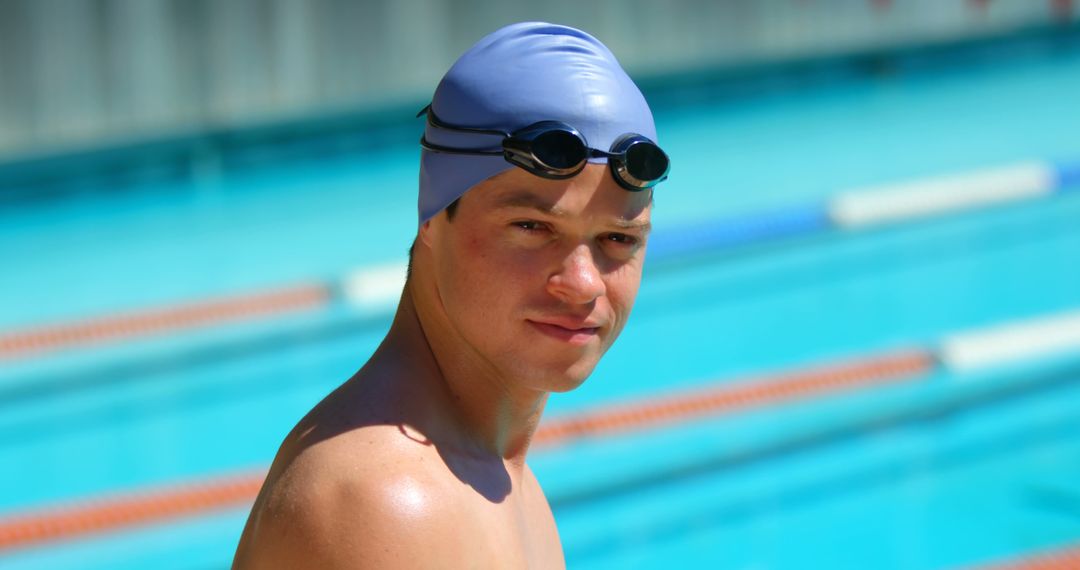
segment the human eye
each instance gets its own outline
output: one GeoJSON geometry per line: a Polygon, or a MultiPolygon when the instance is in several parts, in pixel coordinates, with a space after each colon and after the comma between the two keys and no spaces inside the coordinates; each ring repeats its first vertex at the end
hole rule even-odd
{"type": "Polygon", "coordinates": [[[613,232],[604,235],[603,238],[604,241],[618,246],[633,247],[637,245],[641,240],[637,237],[629,234],[613,232]]]}
{"type": "Polygon", "coordinates": [[[526,233],[540,233],[548,230],[547,226],[543,223],[535,220],[520,220],[518,221],[514,221],[511,225],[526,233]]]}

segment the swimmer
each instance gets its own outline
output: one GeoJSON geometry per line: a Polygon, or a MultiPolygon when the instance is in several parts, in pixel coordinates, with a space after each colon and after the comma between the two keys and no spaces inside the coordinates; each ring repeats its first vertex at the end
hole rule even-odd
{"type": "Polygon", "coordinates": [[[460,57],[439,83],[430,105],[420,112],[427,124],[421,142],[418,233],[410,252],[409,275],[390,331],[367,363],[305,416],[284,440],[250,514],[234,559],[234,569],[564,568],[560,539],[549,505],[525,458],[550,393],[572,390],[585,380],[625,326],[638,290],[649,230],[653,187],[667,176],[668,158],[657,145],[652,115],[642,95],[606,47],[583,31],[540,22],[507,26],[486,37],[460,57]]]}

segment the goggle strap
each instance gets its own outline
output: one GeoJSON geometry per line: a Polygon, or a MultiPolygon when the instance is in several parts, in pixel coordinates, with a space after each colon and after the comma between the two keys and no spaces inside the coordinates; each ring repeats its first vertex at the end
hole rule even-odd
{"type": "Polygon", "coordinates": [[[639,191],[650,188],[667,179],[670,166],[667,155],[653,142],[643,135],[628,133],[616,140],[610,152],[589,147],[579,133],[568,125],[554,121],[543,121],[511,134],[500,130],[463,127],[444,123],[434,113],[429,103],[416,116],[427,115],[427,124],[443,130],[500,136],[504,138],[501,150],[474,150],[454,148],[431,143],[423,135],[420,140],[421,147],[429,151],[460,155],[502,156],[509,162],[543,178],[554,179],[564,179],[572,177],[580,172],[589,158],[607,158],[613,176],[620,186],[630,191],[639,191]],[[582,161],[569,168],[555,168],[540,161],[531,144],[541,127],[549,125],[554,128],[563,129],[577,137],[582,143],[587,151],[582,161]],[[650,145],[662,156],[667,164],[664,172],[656,179],[639,179],[629,172],[626,156],[627,150],[637,142],[650,145]],[[534,135],[525,140],[517,137],[529,134],[534,135]]]}
{"type": "Polygon", "coordinates": [[[472,155],[499,156],[505,153],[501,150],[479,150],[461,149],[440,145],[427,141],[425,135],[420,138],[420,144],[422,148],[431,151],[449,154],[464,155],[472,155]]]}

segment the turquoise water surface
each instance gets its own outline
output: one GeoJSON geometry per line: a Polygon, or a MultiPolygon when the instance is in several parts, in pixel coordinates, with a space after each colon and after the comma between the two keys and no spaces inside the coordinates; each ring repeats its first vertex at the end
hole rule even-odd
{"type": "MultiPolygon", "coordinates": [[[[919,381],[536,451],[532,463],[554,506],[570,567],[941,568],[1019,555],[1080,541],[1080,363],[1065,357],[972,376],[936,371],[919,381]]],[[[1080,308],[1080,191],[1055,197],[859,232],[836,231],[729,250],[706,252],[650,263],[631,323],[585,387],[551,399],[549,418],[743,377],[935,342],[947,333],[1080,308]]],[[[335,279],[352,268],[402,260],[413,235],[417,149],[411,145],[375,150],[364,156],[333,155],[232,170],[206,180],[84,189],[58,197],[0,208],[0,330],[297,283],[335,279]]],[[[0,515],[106,494],[265,467],[284,434],[307,409],[362,364],[388,326],[388,315],[360,318],[337,303],[323,311],[0,364],[0,515]]],[[[662,144],[673,157],[673,176],[656,194],[656,234],[727,216],[823,199],[843,189],[1028,160],[1080,158],[1080,112],[1067,94],[1080,92],[1080,50],[1045,49],[934,67],[900,59],[892,72],[815,82],[745,97],[695,98],[677,105],[671,95],[655,111],[662,144]]],[[[173,522],[0,554],[4,568],[224,568],[228,564],[247,509],[235,509],[173,522]]]]}

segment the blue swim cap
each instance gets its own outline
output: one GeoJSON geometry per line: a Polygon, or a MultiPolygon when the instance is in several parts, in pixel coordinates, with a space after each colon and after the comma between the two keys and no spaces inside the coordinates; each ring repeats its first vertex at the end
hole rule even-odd
{"type": "MultiPolygon", "coordinates": [[[[624,133],[637,133],[656,141],[653,117],[644,97],[607,48],[591,35],[570,27],[539,22],[511,24],[485,37],[463,54],[440,81],[432,100],[431,109],[441,121],[454,126],[493,129],[511,132],[543,120],[562,121],[576,128],[593,148],[607,150],[624,133]]],[[[500,156],[455,155],[422,150],[418,207],[420,224],[434,216],[479,182],[514,167],[500,156]]],[[[431,143],[461,149],[498,149],[502,141],[498,136],[472,133],[450,132],[428,124],[424,137],[431,143]]],[[[605,162],[606,158],[589,158],[593,162],[605,162]]]]}

